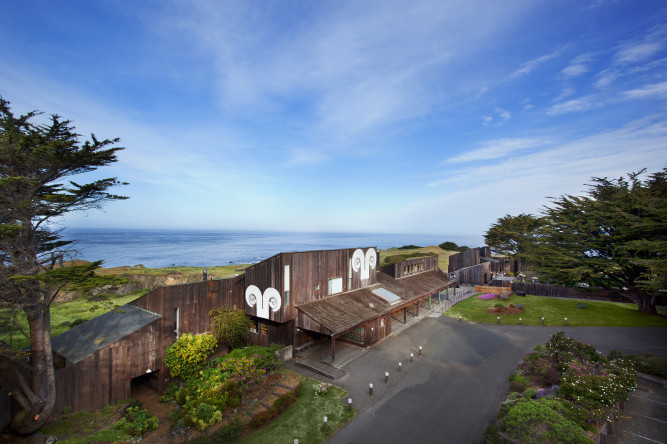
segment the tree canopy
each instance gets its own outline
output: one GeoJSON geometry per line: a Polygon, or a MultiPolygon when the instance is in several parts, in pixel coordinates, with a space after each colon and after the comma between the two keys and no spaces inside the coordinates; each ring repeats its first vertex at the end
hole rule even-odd
{"type": "Polygon", "coordinates": [[[641,181],[644,170],[617,179],[593,178],[585,196],[564,195],[558,198],[552,198],[552,205],[543,209],[543,222],[527,253],[530,265],[543,281],[572,286],[584,284],[594,287],[619,290],[621,294],[638,305],[640,312],[655,313],[655,302],[659,291],[667,289],[667,167],[641,181]]]}
{"type": "Polygon", "coordinates": [[[509,256],[516,260],[520,258],[535,235],[542,223],[541,219],[530,214],[523,213],[516,216],[507,215],[498,219],[489,229],[485,234],[484,238],[486,245],[490,246],[495,252],[509,256]]]}
{"type": "Polygon", "coordinates": [[[126,198],[109,192],[111,188],[122,184],[115,178],[100,179],[85,183],[65,180],[116,162],[116,153],[124,148],[114,146],[119,140],[99,140],[92,134],[91,139],[81,142],[70,121],[55,115],[50,116],[46,123],[32,123],[41,113],[31,112],[17,117],[13,114],[7,101],[0,97],[0,312],[3,316],[3,321],[16,319],[15,312],[24,311],[30,331],[23,331],[15,321],[14,326],[30,338],[29,362],[18,358],[19,353],[0,343],[0,384],[9,390],[22,409],[14,415],[12,425],[18,433],[31,433],[41,428],[52,412],[55,404],[55,382],[50,333],[50,307],[56,296],[64,289],[87,288],[94,282],[100,284],[100,279],[94,272],[101,262],[76,265],[69,261],[76,257],[70,241],[62,240],[61,231],[54,228],[54,223],[67,213],[99,208],[106,202],[126,198]]]}

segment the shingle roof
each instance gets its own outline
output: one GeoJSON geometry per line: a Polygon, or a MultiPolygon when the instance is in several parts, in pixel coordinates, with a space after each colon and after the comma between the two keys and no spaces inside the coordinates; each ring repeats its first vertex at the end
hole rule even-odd
{"type": "Polygon", "coordinates": [[[349,329],[364,322],[396,309],[406,304],[428,296],[442,290],[454,282],[439,270],[434,270],[399,279],[395,279],[382,272],[377,272],[377,284],[368,287],[339,294],[296,306],[298,310],[302,312],[320,324],[332,334],[336,334],[349,329]],[[372,291],[379,289],[383,289],[392,293],[400,298],[399,303],[392,303],[372,291]]]}
{"type": "Polygon", "coordinates": [[[75,363],[147,325],[161,318],[161,315],[127,304],[123,306],[99,316],[53,338],[52,337],[52,350],[65,357],[70,365],[75,363]]]}

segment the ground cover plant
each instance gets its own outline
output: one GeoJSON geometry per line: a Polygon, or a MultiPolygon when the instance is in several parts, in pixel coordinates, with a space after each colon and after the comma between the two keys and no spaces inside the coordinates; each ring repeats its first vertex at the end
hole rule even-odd
{"type": "MultiPolygon", "coordinates": [[[[403,248],[391,248],[384,250],[380,250],[379,254],[382,266],[387,265],[387,259],[393,256],[403,256],[404,258],[412,254],[418,253],[424,256],[433,255],[437,255],[439,259],[439,268],[446,273],[448,269],[449,256],[456,253],[456,251],[445,251],[437,246],[428,246],[424,247],[419,247],[411,249],[403,248]]],[[[401,259],[396,260],[392,259],[392,261],[405,260],[401,259]]],[[[411,256],[415,258],[419,256],[411,256]]]]}
{"type": "Polygon", "coordinates": [[[500,314],[502,324],[518,325],[520,317],[522,325],[542,325],[541,317],[544,317],[544,325],[561,326],[565,323],[564,318],[567,318],[567,326],[667,326],[667,317],[646,314],[639,312],[636,304],[546,297],[529,295],[525,296],[511,295],[507,300],[489,299],[485,300],[473,297],[458,303],[444,314],[458,319],[460,317],[466,321],[485,323],[497,323],[498,314],[486,310],[500,303],[508,307],[511,303],[524,309],[522,313],[508,314],[500,314]],[[583,304],[585,310],[578,306],[583,304]]]}
{"type": "Polygon", "coordinates": [[[509,378],[510,392],[500,411],[496,421],[486,428],[482,443],[524,442],[528,443],[559,442],[590,443],[597,432],[611,416],[613,406],[620,401],[627,399],[629,393],[636,388],[636,374],[631,361],[613,353],[608,357],[599,354],[594,347],[566,337],[562,331],[552,336],[545,346],[538,345],[532,353],[527,354],[509,378]]]}

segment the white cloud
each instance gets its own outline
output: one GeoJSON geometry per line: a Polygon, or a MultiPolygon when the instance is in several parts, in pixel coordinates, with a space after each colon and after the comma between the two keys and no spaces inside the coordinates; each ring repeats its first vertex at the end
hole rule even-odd
{"type": "Polygon", "coordinates": [[[631,90],[625,91],[621,94],[625,97],[629,99],[635,99],[658,98],[667,98],[667,82],[663,82],[659,83],[646,85],[642,87],[631,90]]]}
{"type": "Polygon", "coordinates": [[[578,112],[590,110],[600,106],[601,104],[595,100],[594,96],[590,96],[590,95],[575,99],[553,105],[547,112],[547,114],[552,115],[559,115],[574,112],[578,112]]]}
{"type": "Polygon", "coordinates": [[[517,138],[515,139],[503,139],[491,140],[483,143],[481,148],[454,156],[447,160],[448,163],[457,163],[481,161],[508,157],[518,151],[536,147],[540,142],[534,139],[517,138]]]}
{"type": "Polygon", "coordinates": [[[511,119],[511,113],[508,111],[498,106],[494,108],[494,110],[502,121],[505,122],[511,119]]]}
{"type": "Polygon", "coordinates": [[[510,76],[512,78],[520,77],[531,73],[535,69],[539,66],[561,55],[564,49],[560,48],[553,52],[533,59],[521,65],[520,68],[513,72],[510,76]]]}

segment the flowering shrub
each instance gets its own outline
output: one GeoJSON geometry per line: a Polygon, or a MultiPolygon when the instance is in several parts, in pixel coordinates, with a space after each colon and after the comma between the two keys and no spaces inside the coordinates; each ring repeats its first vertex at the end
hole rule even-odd
{"type": "Polygon", "coordinates": [[[186,380],[198,374],[204,361],[213,351],[217,345],[217,341],[212,335],[208,334],[194,335],[190,333],[185,333],[171,346],[166,349],[164,363],[169,369],[171,377],[179,377],[184,380],[186,380]]]}
{"type": "MultiPolygon", "coordinates": [[[[604,366],[598,363],[575,360],[567,363],[567,369],[563,375],[560,388],[561,397],[575,402],[588,409],[593,410],[599,407],[610,407],[618,401],[627,399],[628,393],[636,388],[636,373],[631,367],[615,362],[604,366]]],[[[603,418],[593,418],[599,420],[603,418]]]]}
{"type": "Polygon", "coordinates": [[[553,442],[586,443],[590,442],[584,435],[584,429],[568,419],[562,414],[564,407],[558,400],[543,399],[537,401],[521,400],[509,407],[500,427],[509,437],[517,442],[533,443],[540,442],[553,442]]]}
{"type": "Polygon", "coordinates": [[[485,300],[489,300],[494,299],[499,295],[495,294],[483,294],[479,296],[478,295],[478,299],[485,300]]]}
{"type": "Polygon", "coordinates": [[[326,396],[327,392],[328,394],[328,390],[332,385],[333,384],[326,383],[323,383],[319,384],[317,389],[315,393],[316,396],[322,396],[320,397],[326,396]]]}

